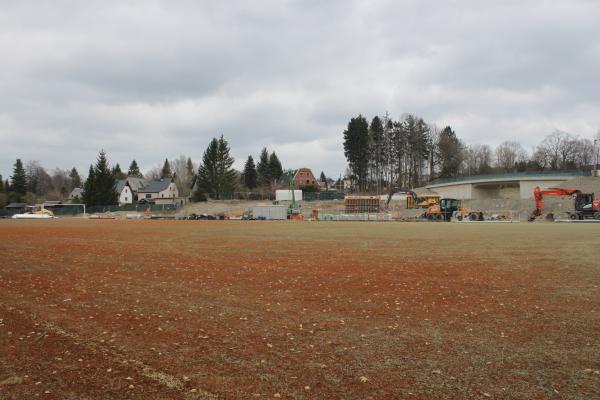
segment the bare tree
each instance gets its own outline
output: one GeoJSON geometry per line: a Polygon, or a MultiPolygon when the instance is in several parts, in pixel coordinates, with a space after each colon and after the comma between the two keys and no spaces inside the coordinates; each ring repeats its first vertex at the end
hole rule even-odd
{"type": "Polygon", "coordinates": [[[594,145],[592,141],[586,138],[580,139],[568,133],[557,130],[545,138],[536,148],[533,159],[543,168],[549,168],[553,170],[564,169],[571,169],[589,167],[594,161],[594,145]]]}
{"type": "Polygon", "coordinates": [[[520,143],[513,141],[505,141],[498,146],[495,151],[496,157],[496,165],[501,169],[507,172],[513,171],[515,169],[515,165],[519,162],[527,160],[527,154],[525,150],[520,143]]]}
{"type": "Polygon", "coordinates": [[[490,145],[484,145],[476,144],[467,147],[464,151],[464,160],[462,168],[462,174],[469,175],[486,174],[492,172],[493,155],[490,145]]]}
{"type": "Polygon", "coordinates": [[[595,160],[594,155],[594,144],[591,139],[584,138],[582,139],[576,140],[575,147],[575,155],[574,159],[575,167],[584,168],[592,166],[595,160]]]}
{"type": "Polygon", "coordinates": [[[161,179],[162,171],[162,165],[157,165],[146,172],[144,175],[147,179],[154,180],[159,180],[161,179]]]}
{"type": "Polygon", "coordinates": [[[190,194],[192,179],[193,181],[194,174],[197,169],[197,165],[194,165],[190,158],[183,155],[180,155],[179,157],[170,161],[170,166],[173,173],[174,179],[179,191],[180,196],[184,197],[190,194]]]}
{"type": "Polygon", "coordinates": [[[27,178],[27,190],[35,195],[43,197],[49,192],[53,190],[52,180],[50,176],[46,171],[41,165],[39,161],[34,161],[32,160],[27,163],[25,167],[27,178]]]}
{"type": "Polygon", "coordinates": [[[72,180],[69,175],[71,171],[57,168],[51,172],[51,177],[52,185],[55,191],[54,195],[59,198],[64,199],[71,191],[73,189],[72,184],[72,180]]]}

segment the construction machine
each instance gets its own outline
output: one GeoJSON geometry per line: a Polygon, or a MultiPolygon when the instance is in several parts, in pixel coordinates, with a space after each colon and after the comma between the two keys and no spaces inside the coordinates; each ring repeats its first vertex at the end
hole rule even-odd
{"type": "Polygon", "coordinates": [[[439,204],[435,204],[427,208],[427,210],[423,213],[422,217],[432,221],[450,221],[454,218],[458,221],[484,221],[484,214],[480,211],[474,211],[462,206],[462,202],[458,199],[446,198],[442,198],[439,202],[439,204]]]}
{"type": "Polygon", "coordinates": [[[392,188],[389,193],[385,204],[385,208],[388,208],[394,193],[405,193],[408,195],[406,199],[406,208],[409,209],[427,208],[440,203],[441,196],[439,195],[427,194],[419,196],[417,193],[409,189],[401,188],[392,188]]]}
{"type": "Polygon", "coordinates": [[[54,214],[51,210],[44,208],[44,204],[39,204],[32,206],[30,212],[25,213],[21,214],[16,214],[11,217],[14,219],[41,219],[56,218],[54,214]]]}
{"type": "Polygon", "coordinates": [[[287,213],[288,219],[293,220],[303,220],[303,216],[301,212],[300,204],[296,200],[295,194],[294,175],[290,170],[288,174],[289,180],[289,186],[292,198],[290,205],[288,208],[287,213]]]}
{"type": "Polygon", "coordinates": [[[438,205],[441,199],[441,195],[426,194],[418,196],[413,192],[410,193],[415,194],[411,197],[407,197],[406,204],[406,208],[409,209],[428,208],[435,205],[438,205]]]}
{"type": "MultiPolygon", "coordinates": [[[[559,197],[572,196],[574,199],[574,212],[566,212],[571,220],[595,219],[600,220],[600,200],[594,200],[594,193],[582,193],[580,190],[568,188],[547,188],[543,189],[538,186],[534,190],[534,197],[536,204],[536,208],[529,217],[528,221],[534,221],[535,219],[543,214],[544,197],[552,196],[559,197]]],[[[547,219],[554,219],[554,215],[551,213],[547,215],[547,219]]]]}
{"type": "Polygon", "coordinates": [[[426,210],[421,216],[431,221],[450,221],[455,211],[463,210],[460,201],[461,200],[446,198],[440,200],[439,204],[436,204],[429,207],[426,210]]]}

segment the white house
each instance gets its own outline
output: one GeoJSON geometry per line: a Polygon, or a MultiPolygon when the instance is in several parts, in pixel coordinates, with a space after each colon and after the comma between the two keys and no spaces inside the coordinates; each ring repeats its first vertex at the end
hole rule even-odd
{"type": "Polygon", "coordinates": [[[83,197],[83,188],[74,188],[70,194],[68,200],[72,202],[75,201],[81,201],[83,197]]]}
{"type": "Polygon", "coordinates": [[[143,199],[151,200],[162,199],[174,199],[179,197],[179,193],[177,187],[172,179],[162,179],[158,180],[150,181],[143,187],[138,190],[138,200],[143,199]]]}
{"type": "Polygon", "coordinates": [[[131,189],[128,184],[127,180],[118,180],[116,186],[116,190],[119,195],[119,199],[118,201],[119,205],[128,204],[133,204],[133,194],[131,189]]]}

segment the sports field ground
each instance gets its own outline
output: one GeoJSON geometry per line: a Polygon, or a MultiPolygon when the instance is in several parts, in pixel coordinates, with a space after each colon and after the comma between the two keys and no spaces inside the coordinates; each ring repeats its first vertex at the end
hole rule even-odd
{"type": "Polygon", "coordinates": [[[600,225],[536,223],[502,224],[209,221],[134,221],[63,219],[38,221],[0,220],[0,399],[272,399],[593,399],[600,398],[600,225]]]}

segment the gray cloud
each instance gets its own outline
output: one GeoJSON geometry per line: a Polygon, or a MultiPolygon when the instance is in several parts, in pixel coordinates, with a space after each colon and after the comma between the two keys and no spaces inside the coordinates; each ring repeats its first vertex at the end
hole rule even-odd
{"type": "Polygon", "coordinates": [[[492,144],[517,139],[530,148],[555,128],[590,137],[600,128],[600,80],[596,79],[600,64],[600,3],[582,0],[567,2],[527,1],[461,1],[434,3],[418,1],[271,1],[253,2],[238,1],[218,2],[177,1],[131,2],[15,2],[0,9],[0,50],[4,56],[0,68],[0,172],[8,176],[15,158],[40,160],[47,168],[76,166],[84,172],[101,147],[107,151],[111,160],[125,166],[135,157],[144,169],[184,153],[198,160],[211,137],[222,134],[229,140],[239,168],[249,153],[255,156],[263,145],[278,152],[286,167],[308,166],[337,177],[345,167],[340,135],[349,119],[359,113],[371,117],[389,110],[394,118],[410,111],[437,125],[451,125],[465,141],[492,144]]]}

